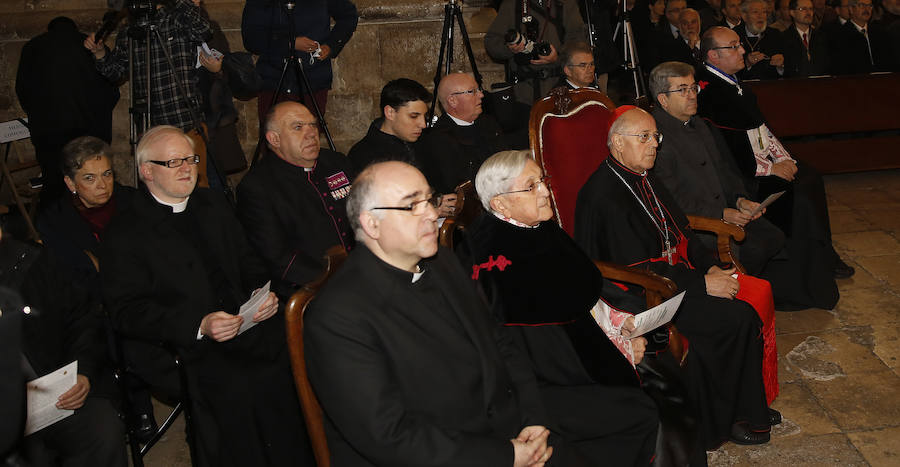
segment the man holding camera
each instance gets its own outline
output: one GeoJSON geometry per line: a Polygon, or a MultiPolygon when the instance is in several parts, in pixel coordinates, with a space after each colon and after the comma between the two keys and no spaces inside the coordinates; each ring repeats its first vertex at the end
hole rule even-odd
{"type": "Polygon", "coordinates": [[[555,84],[560,73],[558,51],[564,43],[577,40],[584,41],[587,37],[585,25],[581,18],[577,3],[572,0],[503,0],[498,10],[498,14],[485,36],[485,46],[488,53],[495,60],[506,62],[509,81],[515,84],[516,99],[529,105],[539,98],[547,94],[555,84]],[[523,1],[527,2],[525,9],[521,8],[523,1]]]}

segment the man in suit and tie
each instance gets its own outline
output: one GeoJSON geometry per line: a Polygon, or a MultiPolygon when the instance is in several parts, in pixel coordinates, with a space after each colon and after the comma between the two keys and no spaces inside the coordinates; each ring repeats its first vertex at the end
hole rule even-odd
{"type": "MultiPolygon", "coordinates": [[[[557,83],[557,87],[566,87],[569,89],[577,89],[587,87],[598,89],[598,84],[596,79],[594,57],[590,47],[587,43],[578,41],[567,43],[561,50],[560,57],[563,64],[562,70],[564,74],[557,83]]],[[[605,92],[605,82],[604,87],[601,91],[605,92]]]]}
{"type": "Polygon", "coordinates": [[[741,12],[741,0],[724,0],[722,6],[722,11],[724,18],[722,22],[719,25],[727,27],[732,30],[743,23],[741,12]]]}
{"type": "Polygon", "coordinates": [[[784,32],[784,77],[805,77],[826,74],[829,69],[830,58],[827,37],[819,30],[812,26],[814,10],[812,0],[790,0],[789,7],[790,15],[793,20],[793,25],[784,32]]]}
{"type": "Polygon", "coordinates": [[[873,5],[872,0],[848,0],[850,20],[841,27],[838,35],[840,46],[838,53],[838,62],[835,68],[837,73],[844,74],[869,73],[875,71],[884,71],[886,67],[885,50],[888,46],[879,29],[870,27],[869,23],[872,17],[873,5]]]}

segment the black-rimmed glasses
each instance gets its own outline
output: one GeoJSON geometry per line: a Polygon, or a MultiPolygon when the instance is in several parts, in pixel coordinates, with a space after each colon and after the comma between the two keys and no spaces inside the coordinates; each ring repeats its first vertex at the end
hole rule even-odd
{"type": "Polygon", "coordinates": [[[651,137],[658,144],[662,143],[663,137],[662,133],[657,132],[646,132],[639,134],[630,134],[616,133],[623,136],[631,136],[639,138],[640,143],[645,144],[651,141],[651,137]]]}
{"type": "Polygon", "coordinates": [[[461,91],[453,92],[449,95],[453,95],[470,94],[483,93],[483,89],[480,87],[476,87],[476,88],[464,91],[461,91]]]}
{"type": "Polygon", "coordinates": [[[398,207],[374,207],[369,210],[388,210],[407,211],[414,215],[421,215],[425,213],[427,205],[430,205],[434,208],[438,208],[441,203],[442,196],[440,194],[434,193],[427,198],[411,202],[410,205],[398,207]]]}
{"type": "Polygon", "coordinates": [[[549,191],[550,187],[550,175],[546,175],[530,183],[527,188],[519,190],[515,190],[506,192],[498,193],[497,196],[509,194],[521,193],[530,192],[534,192],[542,183],[549,191]]]}
{"type": "Polygon", "coordinates": [[[674,89],[660,92],[666,94],[674,93],[678,93],[683,97],[687,97],[691,93],[698,94],[701,89],[698,83],[694,83],[691,85],[687,85],[674,89]]]}
{"type": "Polygon", "coordinates": [[[200,160],[200,156],[195,154],[182,158],[176,158],[165,161],[148,160],[146,161],[157,165],[164,166],[170,168],[176,168],[182,166],[185,162],[189,165],[194,165],[199,164],[200,160]]]}

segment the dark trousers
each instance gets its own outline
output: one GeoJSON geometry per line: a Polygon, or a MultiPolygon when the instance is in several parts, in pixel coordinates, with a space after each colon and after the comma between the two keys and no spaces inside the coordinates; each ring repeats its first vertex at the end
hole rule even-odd
{"type": "Polygon", "coordinates": [[[25,438],[24,443],[25,456],[32,467],[57,466],[69,467],[120,466],[127,466],[127,462],[124,425],[118,416],[118,412],[110,400],[98,397],[88,397],[82,408],[76,410],[73,415],[25,438]]]}

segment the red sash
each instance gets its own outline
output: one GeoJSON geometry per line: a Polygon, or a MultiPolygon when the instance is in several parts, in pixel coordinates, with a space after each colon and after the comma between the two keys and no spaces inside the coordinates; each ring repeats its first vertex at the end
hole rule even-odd
{"type": "MultiPolygon", "coordinates": [[[[767,404],[771,403],[779,394],[777,354],[776,347],[774,303],[771,287],[768,281],[751,276],[738,273],[738,281],[740,286],[739,293],[735,298],[745,302],[752,306],[762,321],[761,333],[764,340],[764,346],[762,368],[762,375],[765,388],[767,404]]],[[[673,258],[675,264],[683,263],[691,269],[695,269],[687,259],[687,239],[680,234],[676,248],[676,253],[673,258]]],[[[646,262],[669,262],[664,256],[634,263],[632,266],[646,262]]],[[[689,344],[688,339],[684,338],[683,344],[686,350],[689,344]]]]}
{"type": "Polygon", "coordinates": [[[736,298],[750,304],[756,311],[762,322],[762,334],[764,341],[764,346],[762,370],[762,375],[765,388],[767,404],[771,403],[779,394],[777,352],[776,347],[774,303],[770,285],[768,281],[744,274],[738,274],[738,280],[740,288],[736,298]]]}

